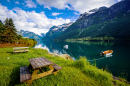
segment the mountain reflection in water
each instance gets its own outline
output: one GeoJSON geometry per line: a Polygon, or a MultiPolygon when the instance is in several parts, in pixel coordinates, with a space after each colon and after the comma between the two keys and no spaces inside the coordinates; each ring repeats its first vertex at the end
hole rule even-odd
{"type": "Polygon", "coordinates": [[[50,42],[40,42],[34,47],[46,49],[50,52],[60,54],[68,54],[73,58],[76,60],[80,58],[82,55],[82,57],[86,57],[88,61],[92,64],[95,64],[96,62],[96,66],[99,68],[107,69],[111,72],[112,72],[113,75],[117,76],[121,76],[126,77],[130,82],[130,77],[127,76],[130,75],[130,65],[129,61],[130,59],[128,54],[130,51],[130,43],[124,43],[116,42],[118,43],[109,42],[111,43],[103,42],[80,42],[82,41],[76,42],[52,42],[48,41],[50,42]],[[105,51],[106,50],[113,50],[113,52],[112,56],[101,57],[100,54],[101,51],[105,51]],[[64,48],[65,45],[69,46],[66,48],[64,48]]]}

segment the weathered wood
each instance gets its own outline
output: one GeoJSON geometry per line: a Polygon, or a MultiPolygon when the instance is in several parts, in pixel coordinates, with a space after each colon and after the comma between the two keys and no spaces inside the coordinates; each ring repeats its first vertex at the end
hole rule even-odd
{"type": "Polygon", "coordinates": [[[34,69],[38,68],[38,65],[35,63],[33,59],[29,59],[29,61],[33,68],[34,69]]]}
{"type": "Polygon", "coordinates": [[[30,65],[29,64],[29,69],[27,67],[25,68],[26,67],[21,67],[20,70],[20,79],[21,77],[20,82],[28,82],[27,86],[28,85],[30,84],[34,81],[33,80],[49,75],[52,74],[56,75],[58,71],[62,69],[61,67],[56,64],[55,64],[49,60],[44,57],[41,57],[37,58],[29,59],[30,65]],[[42,67],[48,67],[50,70],[46,72],[45,72],[40,68],[42,67]],[[31,68],[35,70],[34,71],[32,74],[31,79],[30,78],[29,71],[30,68],[31,70],[31,68]],[[40,69],[40,72],[42,73],[38,74],[37,74],[40,69]]]}
{"type": "Polygon", "coordinates": [[[30,50],[21,50],[17,51],[13,51],[14,53],[21,52],[28,52],[30,50]]]}
{"type": "Polygon", "coordinates": [[[42,65],[41,66],[40,62],[37,61],[36,58],[31,59],[33,60],[33,61],[37,66],[37,68],[40,68],[42,65]]]}
{"type": "Polygon", "coordinates": [[[27,83],[28,81],[27,86],[31,86],[29,85],[32,84],[33,80],[28,80],[27,83]]]}
{"type": "Polygon", "coordinates": [[[53,63],[49,63],[48,61],[45,61],[45,59],[41,57],[38,58],[42,61],[42,62],[46,64],[46,66],[51,64],[53,63]]]}
{"type": "Polygon", "coordinates": [[[55,70],[54,69],[52,65],[49,65],[49,69],[51,70],[55,70]]]}
{"type": "Polygon", "coordinates": [[[41,57],[37,58],[29,59],[30,64],[32,65],[33,69],[35,69],[47,66],[52,64],[54,63],[41,57]]]}
{"type": "Polygon", "coordinates": [[[22,78],[24,78],[23,74],[24,70],[23,67],[20,67],[20,81],[21,83],[24,79],[22,78]]]}
{"type": "Polygon", "coordinates": [[[24,68],[25,74],[26,80],[27,80],[31,79],[31,75],[29,70],[27,66],[24,68]]]}
{"type": "Polygon", "coordinates": [[[34,58],[36,59],[39,64],[40,62],[41,67],[45,66],[47,65],[38,58],[34,58]]]}
{"type": "Polygon", "coordinates": [[[20,67],[20,80],[21,84],[22,82],[26,82],[26,81],[31,79],[31,75],[27,66],[22,66],[24,67],[20,67]]]}
{"type": "Polygon", "coordinates": [[[15,47],[12,49],[22,49],[25,48],[23,49],[28,48],[30,47],[15,47]]]}
{"type": "Polygon", "coordinates": [[[13,51],[14,53],[23,52],[28,52],[29,51],[28,48],[30,47],[14,47],[13,49],[15,50],[13,51]]]}
{"type": "Polygon", "coordinates": [[[54,70],[52,70],[39,74],[33,75],[31,80],[33,80],[44,77],[45,76],[52,74],[52,71],[54,70]]]}
{"type": "Polygon", "coordinates": [[[32,76],[37,74],[39,70],[40,69],[35,69],[33,73],[32,72],[32,76]]]}
{"type": "Polygon", "coordinates": [[[62,68],[58,65],[54,63],[52,66],[55,68],[53,69],[60,70],[64,68],[62,68]]]}

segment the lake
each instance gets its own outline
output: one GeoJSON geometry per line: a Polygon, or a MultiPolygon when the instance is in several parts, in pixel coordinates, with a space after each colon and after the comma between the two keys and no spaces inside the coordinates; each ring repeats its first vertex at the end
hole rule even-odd
{"type": "Polygon", "coordinates": [[[60,54],[68,54],[75,60],[79,59],[81,57],[79,56],[86,57],[89,62],[94,65],[95,65],[95,62],[98,68],[106,70],[112,73],[114,76],[123,77],[129,81],[130,81],[130,55],[129,57],[130,49],[130,43],[118,42],[114,43],[114,42],[83,42],[40,42],[34,47],[39,48],[47,49],[50,52],[60,54]],[[106,51],[104,50],[113,50],[113,54],[110,56],[106,57],[101,57],[99,53],[102,51],[106,51]],[[65,46],[66,44],[66,48],[65,46]]]}

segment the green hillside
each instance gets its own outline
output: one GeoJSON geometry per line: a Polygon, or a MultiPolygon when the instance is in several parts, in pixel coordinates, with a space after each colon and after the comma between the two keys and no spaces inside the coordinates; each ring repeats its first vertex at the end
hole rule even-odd
{"type": "Polygon", "coordinates": [[[20,67],[22,66],[29,65],[29,63],[28,59],[40,57],[44,57],[50,60],[63,68],[63,69],[59,71],[57,75],[49,75],[33,81],[34,82],[30,85],[33,86],[116,86],[114,85],[121,86],[130,86],[130,85],[124,82],[124,81],[122,78],[123,81],[121,81],[113,79],[112,74],[102,69],[98,69],[96,66],[92,66],[85,58],[80,58],[82,59],[74,61],[72,60],[67,60],[63,58],[52,56],[45,50],[41,49],[34,49],[29,48],[30,51],[27,53],[22,53],[14,54],[10,53],[13,52],[13,48],[0,48],[0,69],[1,69],[0,76],[0,86],[25,86],[28,84],[24,83],[20,83],[20,67]]]}
{"type": "Polygon", "coordinates": [[[122,0],[122,1],[115,4],[108,8],[100,9],[104,7],[101,7],[95,12],[91,14],[90,14],[86,12],[80,15],[80,17],[70,26],[64,31],[61,35],[54,39],[52,40],[58,40],[73,39],[89,37],[91,38],[106,37],[113,37],[115,39],[128,40],[130,37],[130,20],[129,22],[130,16],[130,1],[126,0],[122,0]]]}
{"type": "Polygon", "coordinates": [[[80,28],[71,30],[71,28],[76,28],[74,27],[67,28],[69,29],[68,31],[66,30],[62,35],[57,38],[57,39],[61,40],[73,38],[73,39],[77,38],[92,37],[92,38],[95,37],[111,37],[123,39],[129,39],[130,35],[129,32],[130,34],[130,20],[129,22],[130,17],[130,13],[129,12],[125,14],[125,17],[124,14],[120,14],[115,18],[109,21],[109,20],[106,22],[101,23],[93,25],[87,28],[82,29],[80,28]]]}

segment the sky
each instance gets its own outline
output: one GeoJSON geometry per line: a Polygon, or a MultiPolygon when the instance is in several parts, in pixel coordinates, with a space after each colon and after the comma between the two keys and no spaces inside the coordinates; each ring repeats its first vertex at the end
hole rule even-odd
{"type": "Polygon", "coordinates": [[[79,15],[92,9],[98,8],[104,6],[109,7],[114,4],[122,0],[0,0],[0,19],[4,24],[5,19],[8,18],[12,18],[16,27],[16,28],[18,31],[22,30],[29,31],[33,32],[39,35],[42,33],[45,33],[49,31],[49,29],[53,26],[62,25],[62,24],[76,21],[77,18],[78,20],[79,15]]]}

